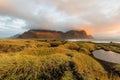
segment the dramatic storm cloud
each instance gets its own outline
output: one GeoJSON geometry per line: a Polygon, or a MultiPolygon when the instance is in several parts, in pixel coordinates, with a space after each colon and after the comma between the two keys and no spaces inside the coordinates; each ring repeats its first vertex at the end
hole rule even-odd
{"type": "Polygon", "coordinates": [[[65,31],[75,29],[79,30],[84,29],[86,30],[88,34],[91,34],[99,38],[118,38],[120,37],[119,32],[120,34],[120,14],[119,16],[120,10],[120,0],[0,0],[0,37],[7,37],[15,34],[24,32],[25,30],[32,29],[47,29],[65,31]]]}

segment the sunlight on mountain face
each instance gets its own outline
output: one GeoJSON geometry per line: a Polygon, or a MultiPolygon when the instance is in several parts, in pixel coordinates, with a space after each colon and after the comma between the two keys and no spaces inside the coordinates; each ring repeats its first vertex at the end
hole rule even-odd
{"type": "Polygon", "coordinates": [[[76,30],[85,30],[88,35],[94,34],[93,33],[93,31],[88,27],[83,27],[85,26],[81,27],[83,26],[77,26],[73,28],[76,30]]]}

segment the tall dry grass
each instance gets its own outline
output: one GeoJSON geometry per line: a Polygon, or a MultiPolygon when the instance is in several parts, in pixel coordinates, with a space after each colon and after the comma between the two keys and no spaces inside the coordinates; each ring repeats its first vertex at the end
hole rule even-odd
{"type": "MultiPolygon", "coordinates": [[[[0,40],[0,80],[119,80],[120,77],[116,74],[112,73],[110,74],[112,75],[108,76],[108,73],[101,64],[101,63],[97,61],[92,57],[91,56],[91,52],[98,48],[96,47],[102,47],[92,43],[86,42],[69,42],[59,41],[33,40],[0,40]]],[[[119,65],[115,65],[113,66],[112,66],[115,70],[116,71],[120,72],[120,67],[119,65]]]]}

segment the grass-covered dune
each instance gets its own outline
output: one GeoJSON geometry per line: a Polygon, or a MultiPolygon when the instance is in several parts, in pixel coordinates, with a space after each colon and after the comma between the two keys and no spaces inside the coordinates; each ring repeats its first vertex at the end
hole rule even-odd
{"type": "Polygon", "coordinates": [[[99,48],[103,48],[102,45],[98,44],[95,44],[87,42],[73,42],[50,40],[6,40],[0,40],[0,80],[119,80],[120,78],[119,76],[120,66],[116,64],[108,66],[113,68],[110,69],[114,69],[114,72],[111,70],[108,71],[101,62],[93,58],[91,52],[99,48]]]}

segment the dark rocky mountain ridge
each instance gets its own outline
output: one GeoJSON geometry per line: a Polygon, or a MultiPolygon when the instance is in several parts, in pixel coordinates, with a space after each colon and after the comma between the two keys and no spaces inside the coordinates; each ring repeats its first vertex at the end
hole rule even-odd
{"type": "Polygon", "coordinates": [[[45,30],[34,29],[27,31],[23,33],[23,34],[18,37],[18,38],[27,39],[35,38],[44,39],[89,39],[94,38],[90,35],[87,35],[86,31],[82,30],[78,31],[79,30],[72,30],[65,32],[59,31],[49,30],[45,30]]]}

